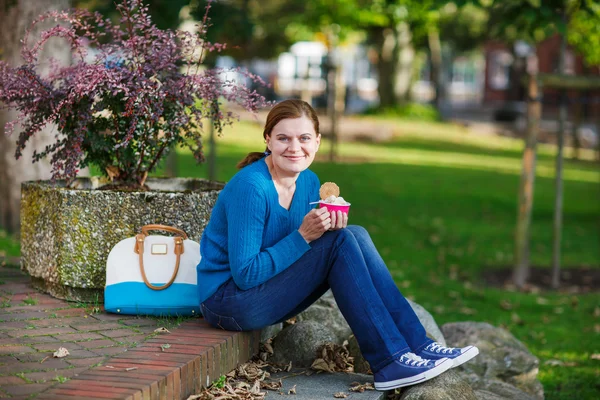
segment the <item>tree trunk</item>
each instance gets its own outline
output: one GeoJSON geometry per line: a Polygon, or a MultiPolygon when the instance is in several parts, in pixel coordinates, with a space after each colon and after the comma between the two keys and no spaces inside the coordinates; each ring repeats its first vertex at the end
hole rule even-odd
{"type": "Polygon", "coordinates": [[[599,113],[597,114],[596,115],[596,123],[597,141],[597,161],[600,162],[600,113],[599,113]]]}
{"type": "Polygon", "coordinates": [[[428,41],[430,53],[431,69],[431,81],[434,87],[435,94],[434,105],[439,112],[443,96],[441,81],[442,57],[442,52],[440,39],[438,30],[431,26],[428,31],[428,41]]]}
{"type": "Polygon", "coordinates": [[[541,99],[537,97],[542,94],[538,86],[537,75],[534,73],[530,75],[528,85],[528,92],[529,98],[527,116],[527,130],[526,134],[522,165],[522,171],[519,191],[517,224],[515,236],[515,267],[513,275],[513,281],[518,288],[522,288],[525,284],[528,278],[529,272],[529,247],[531,216],[534,190],[536,155],[537,138],[541,114],[541,99]]]}
{"type": "MultiPolygon", "coordinates": [[[[567,92],[563,88],[560,93],[559,128],[557,139],[556,171],[555,174],[555,200],[553,230],[553,246],[552,269],[552,288],[558,288],[560,284],[560,256],[561,244],[562,222],[563,194],[563,160],[565,127],[567,116],[567,92]]],[[[559,58],[559,72],[562,76],[565,72],[566,52],[566,34],[563,33],[561,39],[560,53],[559,58]]],[[[566,20],[566,16],[562,17],[566,20]]]]}
{"type": "Polygon", "coordinates": [[[412,36],[410,26],[406,23],[399,23],[396,28],[396,55],[397,59],[395,85],[395,98],[397,102],[404,103],[410,100],[410,92],[413,80],[413,69],[415,53],[412,43],[412,36]]]}
{"type": "Polygon", "coordinates": [[[209,127],[209,144],[208,165],[208,179],[212,181],[216,181],[217,177],[216,164],[217,160],[216,147],[215,132],[213,120],[212,119],[208,121],[209,127]]]}
{"type": "Polygon", "coordinates": [[[396,74],[398,58],[398,49],[395,30],[391,28],[375,28],[371,33],[377,54],[378,89],[379,99],[379,104],[380,108],[385,108],[394,107],[397,103],[395,91],[396,81],[396,74]]]}
{"type": "MultiPolygon", "coordinates": [[[[0,110],[0,226],[11,234],[19,231],[21,185],[23,181],[31,180],[48,179],[51,174],[49,162],[45,160],[32,164],[32,155],[34,150],[42,151],[46,145],[53,143],[56,130],[54,126],[49,126],[30,139],[20,160],[16,160],[14,156],[19,131],[17,127],[11,137],[6,137],[4,129],[6,123],[16,119],[18,115],[16,111],[0,110]]],[[[0,52],[2,59],[13,66],[20,65],[23,61],[20,56],[21,46],[20,42],[34,18],[43,13],[55,9],[66,9],[70,7],[69,0],[0,0],[0,52]]],[[[39,59],[46,60],[51,57],[64,64],[70,63],[70,48],[67,42],[61,39],[52,39],[44,46],[39,59]]],[[[30,40],[37,38],[42,30],[51,27],[56,22],[51,21],[38,27],[30,36],[30,40]]],[[[47,71],[49,66],[43,65],[40,72],[47,71]]]]}
{"type": "Polygon", "coordinates": [[[573,153],[572,158],[578,160],[580,156],[581,146],[581,139],[579,134],[579,130],[581,126],[584,112],[584,108],[588,107],[589,95],[587,91],[583,95],[583,100],[586,105],[580,105],[581,98],[579,97],[575,105],[574,110],[575,110],[571,132],[573,144],[572,145],[573,149],[573,153]]]}

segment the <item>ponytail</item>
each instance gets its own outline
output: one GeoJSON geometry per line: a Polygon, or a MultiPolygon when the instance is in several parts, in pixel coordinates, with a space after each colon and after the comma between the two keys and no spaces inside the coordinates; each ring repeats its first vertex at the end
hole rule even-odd
{"type": "Polygon", "coordinates": [[[251,152],[235,166],[239,169],[245,168],[244,167],[253,163],[267,156],[270,152],[267,147],[267,149],[263,152],[251,152]]]}

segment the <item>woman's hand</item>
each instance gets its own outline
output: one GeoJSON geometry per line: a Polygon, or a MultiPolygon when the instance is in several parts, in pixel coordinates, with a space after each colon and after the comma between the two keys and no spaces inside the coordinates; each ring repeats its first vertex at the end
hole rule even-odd
{"type": "Polygon", "coordinates": [[[331,226],[330,230],[338,230],[347,227],[348,219],[348,214],[341,211],[337,211],[330,214],[331,218],[331,226]]]}
{"type": "Polygon", "coordinates": [[[332,222],[330,214],[326,208],[312,209],[305,217],[298,231],[306,241],[308,243],[319,238],[328,230],[332,227],[332,222]]]}

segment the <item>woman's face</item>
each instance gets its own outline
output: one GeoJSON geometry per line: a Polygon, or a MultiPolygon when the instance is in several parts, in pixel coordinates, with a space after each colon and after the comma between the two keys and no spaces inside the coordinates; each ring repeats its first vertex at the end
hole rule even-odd
{"type": "Polygon", "coordinates": [[[298,174],[309,167],[313,161],[321,140],[321,136],[316,134],[312,121],[306,115],[299,118],[293,118],[281,120],[272,130],[271,135],[267,137],[267,145],[271,153],[273,163],[280,173],[282,172],[288,175],[298,174]]]}

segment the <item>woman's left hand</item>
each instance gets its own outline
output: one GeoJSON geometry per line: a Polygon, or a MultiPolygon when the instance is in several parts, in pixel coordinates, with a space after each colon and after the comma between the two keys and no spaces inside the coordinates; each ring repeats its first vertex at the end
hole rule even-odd
{"type": "Polygon", "coordinates": [[[331,223],[331,228],[328,230],[338,230],[347,227],[348,219],[348,214],[340,211],[337,211],[330,213],[331,223]]]}

